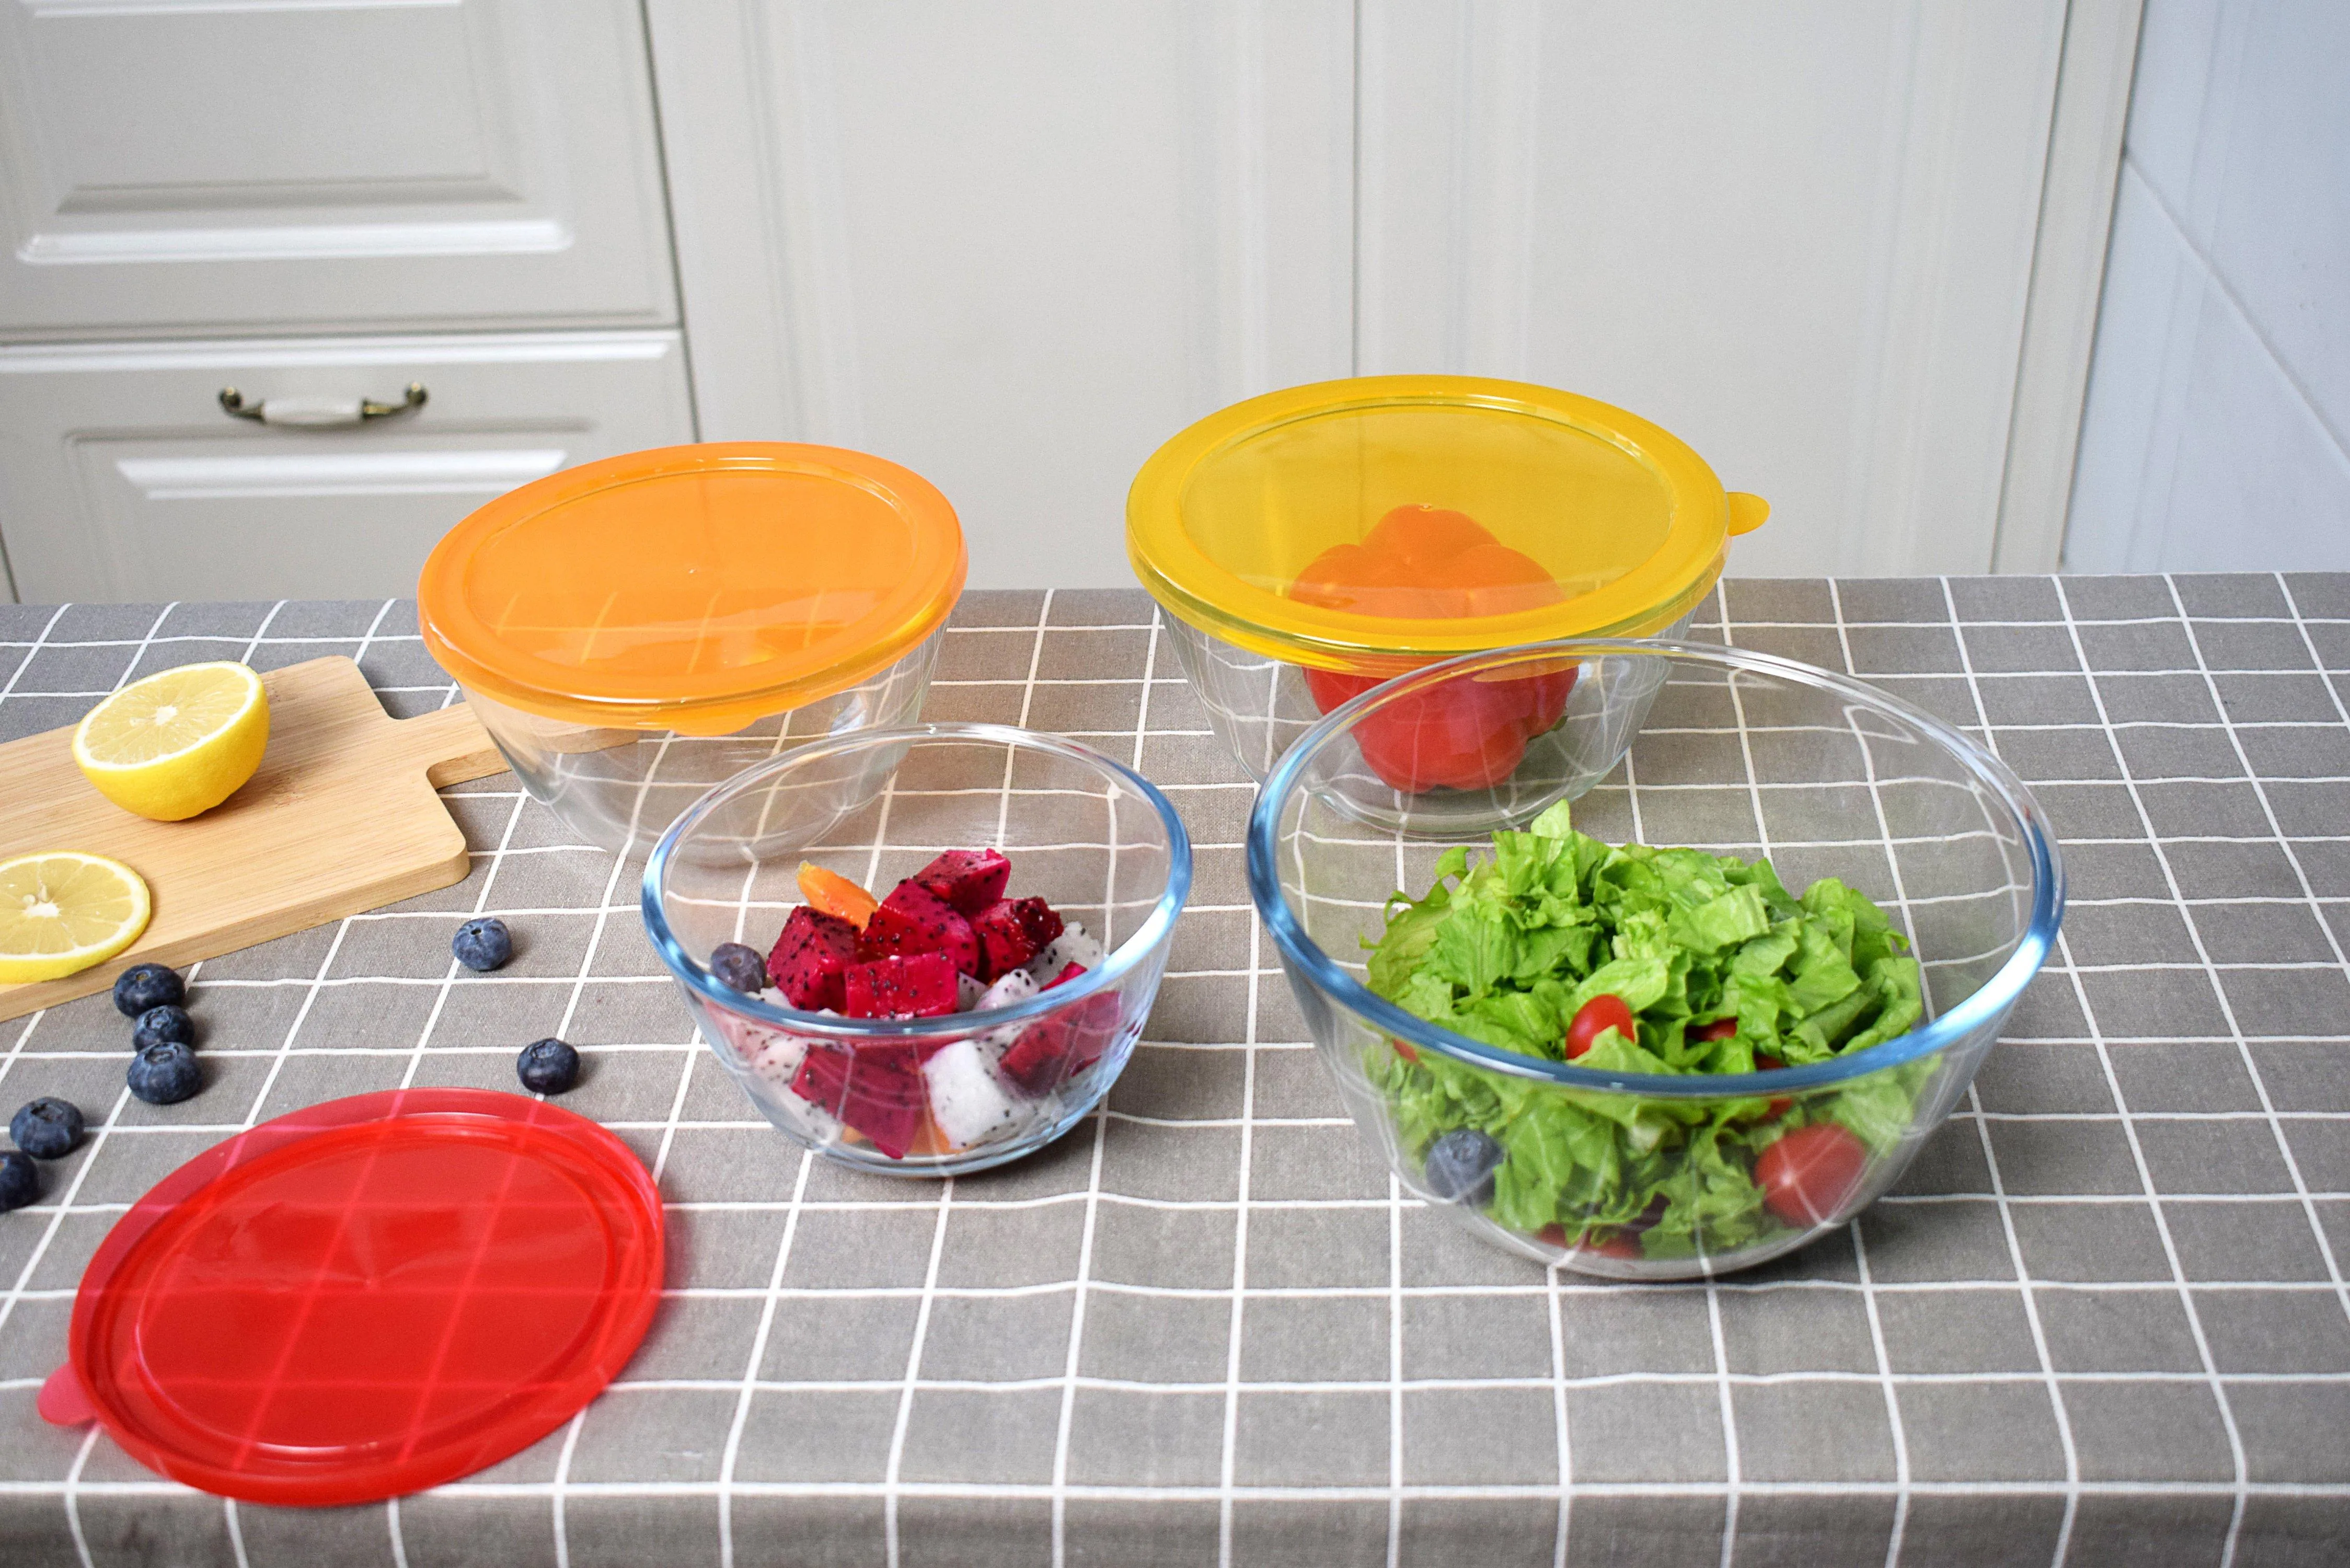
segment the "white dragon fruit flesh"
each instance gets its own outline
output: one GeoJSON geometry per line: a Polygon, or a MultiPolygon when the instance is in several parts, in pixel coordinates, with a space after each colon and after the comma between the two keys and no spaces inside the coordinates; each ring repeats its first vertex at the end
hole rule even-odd
{"type": "Polygon", "coordinates": [[[1027,972],[1040,985],[1057,976],[1072,962],[1088,970],[1098,968],[1105,960],[1105,950],[1100,942],[1085,930],[1081,924],[1073,919],[1066,922],[1063,932],[1045,946],[1027,967],[1027,972]]]}
{"type": "Polygon", "coordinates": [[[976,1039],[965,1039],[931,1054],[922,1064],[933,1121],[949,1143],[956,1148],[966,1148],[1020,1131],[1033,1121],[1033,1111],[1025,1102],[1014,1099],[996,1075],[991,1054],[976,1039]]]}
{"type": "Polygon", "coordinates": [[[1035,994],[1040,981],[1024,968],[1013,970],[999,977],[985,988],[978,1004],[982,1009],[998,1009],[1012,1006],[1035,994]]]}

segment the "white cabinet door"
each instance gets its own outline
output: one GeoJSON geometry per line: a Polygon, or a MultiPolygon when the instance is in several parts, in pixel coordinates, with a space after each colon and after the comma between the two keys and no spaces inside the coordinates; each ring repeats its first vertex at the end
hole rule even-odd
{"type": "Polygon", "coordinates": [[[693,440],[690,401],[678,335],[662,331],[0,349],[0,535],[20,602],[410,596],[425,555],[447,528],[493,496],[547,472],[604,455],[693,440]],[[247,405],[293,400],[398,403],[411,381],[427,390],[422,408],[344,427],[263,424],[229,415],[218,399],[231,386],[247,405]]]}
{"type": "Polygon", "coordinates": [[[1992,564],[2068,0],[1007,0],[980,7],[940,0],[649,0],[698,399],[706,433],[830,439],[902,460],[940,483],[964,516],[975,584],[1125,584],[1123,494],[1148,452],[1194,417],[1266,388],[1356,373],[1454,369],[1532,379],[1617,401],[1684,435],[1735,486],[1768,495],[1775,516],[1736,550],[1742,572],[1987,570],[1992,564]]]}
{"type": "Polygon", "coordinates": [[[1638,410],[1690,442],[1733,488],[1762,493],[1774,506],[1770,524],[1733,547],[1737,569],[1752,574],[1986,572],[1991,558],[2066,9],[2064,0],[1790,0],[1772,5],[1625,5],[1613,0],[1365,0],[1363,27],[1358,346],[1364,373],[1431,369],[1513,377],[1568,388],[1638,410]]]}
{"type": "Polygon", "coordinates": [[[1121,542],[1124,495],[1136,468],[1166,436],[1227,402],[1275,387],[1347,374],[1351,284],[1352,1],[1014,0],[986,5],[847,0],[653,0],[650,9],[702,431],[707,439],[801,438],[866,449],[905,463],[939,485],[959,510],[972,549],[972,587],[1131,585],[1121,542]]]}
{"type": "Polygon", "coordinates": [[[667,325],[677,319],[641,14],[631,0],[9,0],[0,5],[0,187],[8,245],[0,261],[0,337],[34,337],[553,324],[667,325]]]}

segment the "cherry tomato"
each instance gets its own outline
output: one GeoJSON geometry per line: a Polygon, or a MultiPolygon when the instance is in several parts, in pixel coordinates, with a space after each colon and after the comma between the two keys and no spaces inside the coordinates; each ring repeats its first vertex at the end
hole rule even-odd
{"type": "MultiPolygon", "coordinates": [[[[1794,1104],[1791,1096],[1774,1096],[1768,1103],[1765,1116],[1774,1118],[1784,1115],[1794,1104]]],[[[1779,1059],[1765,1053],[1757,1053],[1754,1059],[1756,1071],[1781,1071],[1785,1064],[1779,1059]]]]}
{"type": "Polygon", "coordinates": [[[1690,1037],[1700,1042],[1711,1043],[1730,1038],[1736,1034],[1738,1028],[1738,1020],[1734,1016],[1721,1019],[1699,1026],[1690,1037]]]}
{"type": "Polygon", "coordinates": [[[1612,993],[1602,993],[1586,1002],[1573,1017],[1566,1034],[1565,1057],[1571,1061],[1586,1054],[1601,1033],[1613,1028],[1628,1043],[1637,1040],[1632,1012],[1623,998],[1612,993]]]}
{"type": "Polygon", "coordinates": [[[1858,1189],[1868,1161],[1867,1150],[1847,1129],[1831,1123],[1820,1123],[1792,1130],[1763,1149],[1754,1164],[1754,1179],[1763,1190],[1765,1208],[1790,1226],[1806,1227],[1828,1222],[1858,1189]]]}
{"type": "Polygon", "coordinates": [[[1409,1063],[1417,1064],[1419,1059],[1416,1049],[1407,1042],[1391,1038],[1390,1043],[1393,1049],[1398,1055],[1409,1063]]]}

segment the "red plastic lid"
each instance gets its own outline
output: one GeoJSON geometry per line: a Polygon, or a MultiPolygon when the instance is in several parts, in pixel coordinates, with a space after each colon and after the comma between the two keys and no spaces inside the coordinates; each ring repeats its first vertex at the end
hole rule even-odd
{"type": "Polygon", "coordinates": [[[663,1218],[657,1189],[635,1155],[604,1128],[552,1105],[493,1091],[436,1088],[378,1093],[319,1105],[261,1125],[192,1159],[150,1191],[110,1231],[84,1274],[70,1325],[71,1359],[90,1412],[128,1452],[154,1469],[207,1491],[270,1504],[342,1505],[409,1493],[476,1471],[553,1431],[603,1388],[637,1348],[657,1303],[663,1263],[663,1218]]]}

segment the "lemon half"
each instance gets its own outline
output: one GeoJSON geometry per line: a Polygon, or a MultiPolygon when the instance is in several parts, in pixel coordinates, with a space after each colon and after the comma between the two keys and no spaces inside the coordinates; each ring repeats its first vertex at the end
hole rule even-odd
{"type": "Polygon", "coordinates": [[[84,718],[74,735],[74,761],[95,786],[116,805],[149,819],[172,822],[195,815],[220,804],[248,780],[260,765],[269,733],[268,706],[259,676],[241,662],[211,662],[174,668],[144,679],[108,697],[84,718]]]}
{"type": "Polygon", "coordinates": [[[112,957],[134,942],[147,925],[152,909],[148,887],[136,872],[117,861],[87,853],[56,851],[24,855],[0,862],[0,981],[18,983],[65,977],[112,957]]]}

